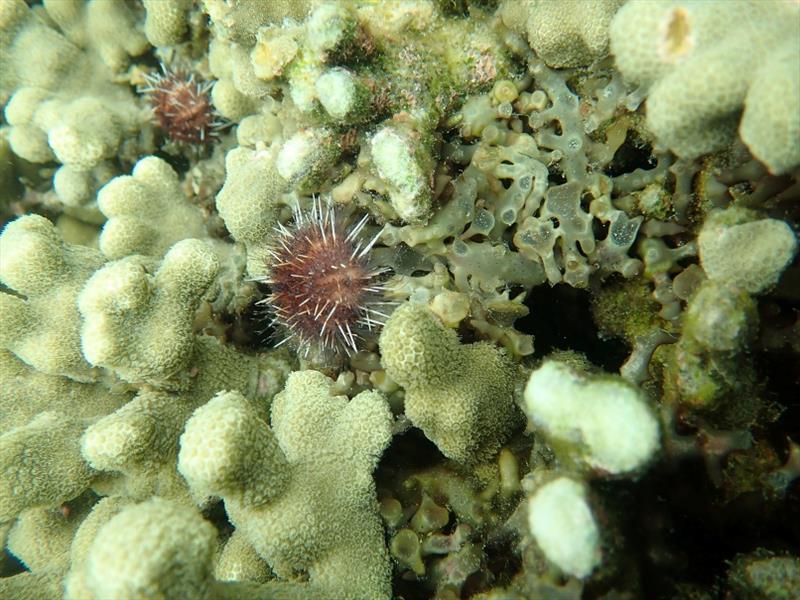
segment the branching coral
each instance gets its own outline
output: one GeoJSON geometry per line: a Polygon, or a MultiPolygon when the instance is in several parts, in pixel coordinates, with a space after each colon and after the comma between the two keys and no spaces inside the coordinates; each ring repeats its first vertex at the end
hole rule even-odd
{"type": "Polygon", "coordinates": [[[105,262],[98,252],[82,246],[64,244],[52,224],[42,217],[30,215],[16,221],[7,227],[0,238],[0,281],[16,294],[0,292],[0,339],[4,347],[41,372],[66,376],[79,381],[92,381],[97,375],[81,354],[79,337],[80,321],[75,299],[89,276],[105,262]]]}
{"type": "Polygon", "coordinates": [[[796,496],[797,444],[791,438],[797,353],[798,48],[797,5],[779,0],[670,1],[410,0],[197,1],[7,0],[0,7],[0,224],[0,541],[0,596],[19,598],[196,597],[208,600],[330,598],[515,598],[764,596],[785,594],[797,573],[790,507],[796,496]],[[274,325],[296,326],[301,315],[303,345],[332,344],[328,326],[340,324],[350,350],[334,361],[310,352],[298,361],[278,345],[274,325]],[[363,324],[383,333],[354,342],[345,318],[328,305],[345,297],[371,303],[363,324]],[[365,235],[348,249],[320,206],[365,235]],[[157,65],[192,76],[172,87],[152,74],[157,65]],[[173,142],[208,140],[216,142],[190,153],[173,142]],[[687,566],[705,564],[702,581],[687,566]],[[216,114],[231,122],[212,131],[216,114]]]}
{"type": "Polygon", "coordinates": [[[0,463],[3,475],[2,488],[3,492],[0,504],[0,519],[5,520],[13,519],[22,509],[34,506],[52,506],[73,498],[90,484],[93,471],[80,455],[78,440],[83,427],[81,422],[53,412],[42,412],[25,425],[11,430],[3,435],[0,453],[0,463]]]}
{"type": "Polygon", "coordinates": [[[286,184],[275,169],[274,158],[264,153],[241,147],[230,151],[226,157],[226,184],[219,193],[216,200],[218,210],[235,239],[246,246],[248,271],[252,277],[265,275],[268,258],[268,250],[274,235],[272,230],[277,222],[277,197],[286,184]]]}
{"type": "Polygon", "coordinates": [[[137,257],[115,261],[94,274],[79,297],[79,307],[85,320],[82,335],[83,352],[92,364],[112,369],[129,382],[162,382],[182,372],[191,358],[195,338],[192,332],[193,315],[201,296],[215,276],[218,266],[215,255],[199,240],[185,240],[172,247],[155,273],[149,275],[147,262],[137,257]]]}
{"type": "Polygon", "coordinates": [[[59,170],[61,182],[56,191],[67,206],[79,205],[85,210],[91,210],[91,192],[76,193],[75,186],[96,190],[97,183],[104,183],[112,171],[108,168],[98,182],[98,167],[124,153],[123,146],[137,147],[136,134],[142,125],[142,116],[129,89],[111,81],[107,69],[118,71],[124,68],[130,56],[140,54],[147,49],[146,39],[130,25],[135,16],[125,5],[103,2],[76,3],[47,2],[46,14],[27,7],[24,2],[14,0],[4,3],[0,26],[3,30],[0,72],[0,97],[5,103],[5,118],[10,127],[9,140],[16,154],[34,163],[46,163],[56,160],[64,166],[59,170]]]}
{"type": "Polygon", "coordinates": [[[247,400],[237,393],[221,393],[193,414],[182,437],[179,468],[198,498],[211,494],[223,497],[232,521],[278,576],[291,580],[308,576],[308,593],[346,598],[389,597],[388,565],[371,473],[391,436],[391,417],[384,399],[377,392],[365,392],[349,400],[331,393],[333,382],[319,372],[305,371],[290,375],[286,388],[272,402],[271,429],[247,400]]]}
{"type": "Polygon", "coordinates": [[[721,6],[693,0],[665,2],[658,5],[640,0],[630,2],[618,12],[611,24],[611,49],[622,74],[649,89],[647,104],[647,125],[661,141],[679,155],[691,158],[723,147],[731,142],[737,130],[754,155],[776,173],[785,173],[800,164],[800,81],[800,59],[795,43],[800,29],[798,7],[792,2],[738,0],[721,6]]]}
{"type": "Polygon", "coordinates": [[[205,237],[204,219],[200,210],[186,202],[177,175],[164,160],[152,156],[140,159],[130,176],[115,177],[98,192],[98,208],[108,220],[103,227],[99,242],[101,251],[108,259],[112,260],[135,254],[161,257],[168,248],[181,239],[205,237]]]}
{"type": "Polygon", "coordinates": [[[434,442],[445,455],[463,463],[472,463],[492,456],[521,420],[513,400],[514,388],[518,380],[516,368],[504,352],[487,343],[461,345],[454,331],[445,327],[425,306],[409,303],[394,311],[381,334],[380,343],[383,365],[390,377],[405,388],[405,415],[434,442]]]}
{"type": "Polygon", "coordinates": [[[67,596],[71,598],[150,597],[208,597],[211,580],[210,562],[214,550],[215,530],[196,513],[184,507],[155,498],[147,502],[126,508],[110,518],[97,532],[87,551],[80,571],[71,575],[67,596]],[[141,559],[130,562],[129,556],[133,553],[141,559]],[[117,575],[112,578],[107,577],[110,571],[117,575]]]}
{"type": "Polygon", "coordinates": [[[625,0],[599,0],[595,2],[587,3],[576,0],[567,0],[557,5],[546,0],[526,0],[522,2],[516,2],[507,0],[503,8],[504,19],[510,28],[518,28],[525,33],[531,46],[548,65],[554,67],[571,67],[584,66],[603,58],[608,52],[608,30],[610,21],[625,0]]]}
{"type": "Polygon", "coordinates": [[[178,0],[168,3],[164,3],[157,0],[144,0],[143,4],[147,14],[144,26],[144,33],[150,43],[154,46],[168,46],[179,42],[186,29],[186,14],[191,7],[191,0],[178,0]]]}

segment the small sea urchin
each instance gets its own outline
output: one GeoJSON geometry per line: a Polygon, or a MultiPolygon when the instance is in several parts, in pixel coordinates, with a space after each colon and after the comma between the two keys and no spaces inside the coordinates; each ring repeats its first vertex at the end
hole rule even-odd
{"type": "Polygon", "coordinates": [[[278,345],[291,342],[303,357],[327,360],[333,357],[348,355],[358,351],[364,340],[371,336],[387,316],[386,307],[395,304],[384,299],[381,277],[390,269],[371,265],[370,251],[380,235],[365,240],[363,232],[368,220],[368,214],[348,228],[345,218],[331,205],[326,206],[316,197],[309,212],[295,207],[293,222],[288,226],[280,225],[276,228],[277,240],[269,252],[271,259],[266,277],[260,280],[270,286],[271,294],[259,303],[269,308],[273,316],[271,323],[283,336],[278,345]]]}
{"type": "Polygon", "coordinates": [[[146,86],[140,88],[140,92],[147,94],[156,122],[167,137],[174,142],[188,144],[198,147],[205,147],[218,139],[220,131],[227,125],[213,107],[210,94],[213,83],[200,80],[193,74],[183,70],[172,70],[161,63],[161,71],[145,75],[146,86]]]}

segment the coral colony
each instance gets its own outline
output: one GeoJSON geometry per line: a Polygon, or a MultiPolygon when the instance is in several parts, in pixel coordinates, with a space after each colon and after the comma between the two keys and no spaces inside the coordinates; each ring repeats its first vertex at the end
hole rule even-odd
{"type": "Polygon", "coordinates": [[[496,600],[626,598],[797,598],[800,587],[800,326],[798,240],[800,209],[800,3],[789,0],[81,0],[3,0],[0,4],[0,587],[0,597],[46,600],[167,599],[496,600]]]}

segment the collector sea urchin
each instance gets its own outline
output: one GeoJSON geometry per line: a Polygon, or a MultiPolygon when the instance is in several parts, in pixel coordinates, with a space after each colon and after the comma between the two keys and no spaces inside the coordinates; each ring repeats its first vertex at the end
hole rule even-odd
{"type": "Polygon", "coordinates": [[[207,82],[197,79],[194,74],[187,71],[171,69],[161,63],[161,73],[152,73],[145,75],[146,86],[138,91],[147,95],[155,120],[160,128],[171,141],[192,146],[200,149],[218,140],[220,133],[228,124],[223,121],[212,104],[211,97],[212,82],[207,82]]]}
{"type": "Polygon", "coordinates": [[[345,218],[331,205],[325,206],[317,197],[308,212],[295,207],[293,222],[286,226],[279,224],[276,229],[277,240],[269,251],[268,275],[260,280],[270,286],[271,292],[260,304],[268,307],[272,315],[271,324],[282,337],[277,345],[291,343],[302,357],[327,360],[353,354],[359,350],[365,339],[372,337],[387,316],[385,308],[395,303],[384,300],[382,278],[389,268],[372,266],[369,254],[380,234],[368,239],[363,237],[368,215],[348,227],[345,218]]]}

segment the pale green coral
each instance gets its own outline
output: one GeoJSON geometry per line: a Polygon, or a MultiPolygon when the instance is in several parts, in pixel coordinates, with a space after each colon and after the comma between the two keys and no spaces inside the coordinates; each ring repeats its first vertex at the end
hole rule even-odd
{"type": "Polygon", "coordinates": [[[147,14],[144,26],[144,33],[150,43],[154,46],[167,46],[179,42],[186,29],[187,13],[192,5],[191,0],[174,0],[170,2],[164,2],[160,0],[144,0],[143,4],[147,14]]]}
{"type": "MultiPolygon", "coordinates": [[[[3,2],[3,12],[0,16],[0,97],[5,102],[5,118],[10,127],[9,140],[16,154],[34,163],[47,163],[55,160],[79,172],[92,171],[109,159],[114,159],[127,148],[135,152],[147,143],[144,138],[134,139],[148,118],[139,108],[130,89],[112,80],[110,70],[122,70],[131,56],[140,54],[148,48],[145,38],[132,24],[135,14],[124,4],[101,1],[84,3],[66,2],[49,2],[45,7],[49,17],[17,0],[3,2]],[[50,19],[61,25],[60,31],[50,19]]],[[[56,193],[64,193],[64,203],[74,208],[77,202],[90,203],[92,199],[83,191],[75,191],[74,185],[66,186],[63,176],[56,193]]]]}
{"type": "Polygon", "coordinates": [[[216,257],[206,244],[198,240],[183,240],[172,247],[157,270],[145,260],[135,256],[111,263],[94,274],[80,295],[79,306],[84,321],[81,338],[84,355],[92,364],[112,369],[129,382],[163,382],[181,373],[190,361],[195,340],[192,328],[194,314],[203,293],[209,286],[219,266],[216,257]]]}
{"type": "Polygon", "coordinates": [[[113,260],[134,254],[161,257],[171,245],[183,239],[205,237],[206,231],[202,212],[186,200],[176,173],[164,160],[151,156],[140,159],[130,176],[119,176],[110,181],[98,192],[97,199],[99,209],[108,220],[103,227],[99,242],[101,250],[108,259],[113,260]]]}
{"type": "Polygon", "coordinates": [[[125,508],[130,505],[127,499],[117,496],[111,496],[100,499],[93,507],[91,511],[81,523],[74,537],[70,550],[70,570],[64,581],[62,593],[64,598],[91,598],[91,593],[87,586],[83,572],[89,550],[93,541],[101,527],[118,514],[125,508]]]}
{"type": "Polygon", "coordinates": [[[240,394],[229,392],[218,395],[194,412],[191,422],[182,436],[179,468],[199,499],[214,495],[219,495],[245,505],[261,505],[272,500],[284,492],[289,480],[287,464],[272,432],[254,409],[240,394]]]}
{"type": "Polygon", "coordinates": [[[776,219],[760,219],[758,213],[736,208],[711,213],[698,236],[698,246],[701,265],[709,278],[722,284],[743,289],[751,294],[762,293],[776,284],[781,274],[790,263],[797,251],[798,244],[796,235],[787,223],[776,219]]]}
{"type": "Polygon", "coordinates": [[[137,124],[133,111],[124,112],[126,107],[121,102],[115,103],[107,98],[84,98],[66,103],[57,102],[43,106],[33,115],[33,123],[47,131],[48,142],[55,156],[60,162],[85,170],[93,168],[104,159],[114,158],[125,135],[129,135],[137,124]],[[117,113],[111,113],[109,109],[117,108],[117,113]]]}
{"type": "Polygon", "coordinates": [[[29,215],[10,223],[0,235],[0,281],[20,295],[0,292],[0,344],[41,372],[66,376],[79,381],[92,381],[97,375],[81,353],[80,338],[80,318],[76,303],[78,294],[90,275],[105,262],[96,250],[63,243],[54,226],[44,217],[29,215]]]}
{"type": "Polygon", "coordinates": [[[11,0],[0,5],[0,44],[2,60],[0,60],[0,97],[5,102],[17,87],[28,86],[35,88],[53,89],[61,79],[68,75],[73,63],[78,59],[80,52],[78,48],[39,19],[23,0],[11,0]],[[26,63],[34,48],[38,49],[42,63],[30,69],[26,63]]]}
{"type": "Polygon", "coordinates": [[[14,523],[9,536],[7,549],[30,570],[11,577],[0,578],[0,594],[4,597],[37,600],[47,599],[60,600],[63,596],[62,578],[69,566],[70,548],[77,530],[86,516],[90,506],[83,497],[65,505],[59,511],[48,508],[35,508],[24,511],[14,523]]]}
{"type": "Polygon", "coordinates": [[[291,580],[301,573],[308,573],[308,593],[340,598],[389,598],[389,567],[371,474],[391,436],[391,416],[384,399],[378,392],[365,392],[349,400],[331,393],[333,381],[318,372],[304,371],[291,374],[284,391],[276,396],[272,406],[271,430],[245,398],[236,393],[223,393],[195,412],[182,436],[179,468],[195,493],[223,496],[230,519],[279,577],[291,580]]]}
{"type": "Polygon", "coordinates": [[[84,433],[80,440],[81,455],[97,471],[116,472],[123,474],[122,481],[102,481],[94,488],[104,491],[120,492],[129,497],[143,499],[156,495],[161,497],[188,500],[188,496],[184,483],[176,471],[176,461],[178,450],[178,440],[184,424],[195,404],[181,397],[175,397],[162,392],[143,391],[135,398],[116,411],[93,423],[84,433]]]}
{"type": "Polygon", "coordinates": [[[126,91],[118,88],[99,89],[96,96],[84,95],[79,97],[69,96],[69,89],[51,92],[38,88],[22,88],[14,94],[5,109],[5,116],[12,128],[10,140],[15,153],[33,162],[47,162],[54,159],[80,170],[90,170],[104,160],[116,156],[123,139],[141,124],[138,111],[132,106],[131,97],[126,91]]]}
{"type": "MultiPolygon", "coordinates": [[[[797,245],[792,211],[799,122],[784,109],[796,105],[797,50],[774,37],[748,56],[733,56],[733,38],[748,47],[794,3],[760,19],[730,18],[731,14],[778,3],[731,0],[717,10],[692,0],[622,6],[617,16],[643,12],[628,27],[630,51],[607,57],[609,24],[621,1],[464,0],[112,2],[105,0],[0,1],[0,100],[7,116],[0,130],[0,220],[37,213],[10,223],[0,238],[0,499],[1,595],[20,599],[192,596],[210,600],[415,597],[509,599],[643,594],[641,566],[657,555],[682,593],[686,551],[666,480],[687,454],[705,460],[712,487],[697,468],[677,473],[697,515],[730,517],[726,503],[746,479],[792,477],[796,452],[780,467],[779,385],[797,325],[790,320],[797,245]],[[350,221],[365,217],[373,245],[364,258],[377,270],[384,335],[322,372],[298,371],[288,351],[274,351],[256,301],[268,293],[269,249],[296,207],[307,207],[316,196],[350,221]],[[179,151],[156,134],[143,87],[157,62],[209,84],[216,114],[229,119],[207,147],[179,151]],[[682,114],[664,137],[645,122],[658,116],[660,84],[677,82],[666,96],[693,115],[693,86],[726,112],[687,121],[691,138],[720,140],[726,150],[702,162],[673,156],[671,134],[686,142],[682,114]],[[532,333],[538,348],[585,345],[590,360],[616,371],[626,350],[608,338],[619,335],[633,349],[619,376],[600,373],[574,352],[538,361],[532,333]],[[639,523],[655,507],[648,535],[631,537],[619,514],[639,523]],[[617,68],[641,60],[654,69],[625,80],[617,68]],[[772,173],[731,142],[740,115],[739,136],[772,173]],[[584,320],[586,299],[600,300],[594,325],[584,320]],[[635,55],[655,37],[662,55],[635,55]],[[636,484],[657,454],[666,464],[636,484]],[[522,398],[523,373],[536,366],[527,398],[522,398]],[[667,498],[653,505],[652,484],[667,498]],[[659,420],[649,402],[660,393],[659,420]],[[737,451],[717,469],[731,444],[737,451]]],[[[716,595],[767,589],[759,583],[795,563],[752,555],[725,575],[713,570],[716,595]]],[[[749,493],[748,503],[769,502],[755,524],[770,522],[780,501],[749,493]]],[[[774,31],[797,28],[788,17],[774,31]]]]}
{"type": "Polygon", "coordinates": [[[8,549],[32,571],[39,573],[56,573],[61,576],[69,567],[70,550],[76,531],[89,510],[89,503],[80,498],[69,504],[69,510],[54,510],[47,508],[34,508],[25,510],[15,522],[9,534],[8,549]]]}
{"type": "Polygon", "coordinates": [[[64,208],[64,214],[87,224],[101,225],[106,219],[97,206],[97,190],[118,172],[112,161],[104,160],[88,171],[68,165],[63,165],[54,172],[53,179],[53,190],[64,208]]]}
{"type": "Polygon", "coordinates": [[[72,0],[47,0],[42,3],[48,15],[70,41],[82,48],[87,48],[97,55],[106,66],[115,71],[120,71],[129,64],[131,57],[139,56],[149,48],[139,21],[137,12],[131,7],[123,3],[106,2],[102,0],[90,0],[83,2],[72,0]]]}
{"type": "Polygon", "coordinates": [[[215,106],[222,116],[233,121],[238,121],[247,116],[256,113],[259,107],[259,96],[264,96],[264,91],[254,97],[243,93],[239,90],[234,82],[234,67],[242,62],[242,57],[234,64],[234,51],[231,46],[215,38],[210,44],[208,57],[211,71],[218,79],[212,91],[212,99],[215,106]]]}
{"type": "Polygon", "coordinates": [[[276,171],[273,157],[265,151],[256,151],[241,147],[231,150],[226,156],[226,182],[216,199],[217,208],[225,223],[235,240],[245,245],[247,252],[248,273],[253,277],[263,276],[267,271],[269,245],[274,236],[273,229],[277,223],[277,208],[278,196],[287,184],[276,171]]]}
{"type": "Polygon", "coordinates": [[[27,424],[4,433],[0,439],[0,521],[13,519],[22,509],[39,506],[53,506],[75,497],[89,485],[94,472],[80,454],[78,439],[85,426],[82,422],[54,412],[42,412],[27,424]]]}
{"type": "MultiPolygon", "coordinates": [[[[83,581],[70,582],[70,588],[91,592],[89,598],[204,598],[209,597],[212,575],[210,565],[215,546],[216,533],[213,527],[191,508],[156,498],[141,504],[125,508],[102,525],[90,545],[80,573],[71,577],[80,577],[83,581]],[[138,560],[130,560],[130,556],[136,556],[138,560]]],[[[76,598],[81,597],[68,593],[68,597],[76,598]]]]}
{"type": "Polygon", "coordinates": [[[287,15],[294,19],[302,19],[308,12],[311,4],[310,0],[282,0],[265,4],[240,0],[229,2],[221,0],[203,0],[203,8],[211,18],[211,27],[216,35],[210,51],[210,68],[219,81],[215,87],[215,101],[220,100],[219,106],[225,116],[236,120],[257,111],[258,101],[271,93],[275,88],[257,77],[250,56],[259,27],[281,23],[287,15]]]}
{"type": "Polygon", "coordinates": [[[221,389],[236,389],[250,397],[271,398],[279,389],[289,367],[284,359],[267,355],[256,357],[246,356],[210,337],[195,334],[192,325],[195,309],[216,270],[216,258],[205,244],[197,240],[185,240],[172,247],[153,276],[148,273],[148,262],[133,257],[112,263],[96,273],[81,294],[80,305],[85,320],[82,334],[84,352],[91,360],[133,383],[147,382],[163,391],[143,390],[131,402],[93,424],[81,439],[82,456],[95,468],[115,475],[98,481],[96,489],[143,499],[153,494],[187,500],[189,495],[175,469],[178,449],[178,438],[191,411],[221,389]],[[154,346],[156,332],[164,337],[154,346]],[[170,395],[167,391],[179,391],[179,396],[170,395]]]}
{"type": "MultiPolygon", "coordinates": [[[[80,525],[71,548],[71,567],[61,592],[53,597],[71,600],[99,600],[111,597],[132,598],[170,598],[184,597],[231,600],[244,597],[265,600],[301,600],[304,588],[285,583],[248,581],[243,577],[234,581],[214,580],[214,561],[220,550],[215,530],[193,507],[156,497],[139,504],[131,504],[114,497],[101,499],[80,525]],[[141,554],[141,559],[131,562],[129,556],[141,554]],[[113,571],[118,577],[108,577],[113,571]]],[[[224,556],[228,547],[236,546],[238,555],[245,551],[237,541],[243,538],[236,532],[221,551],[224,556]]],[[[32,588],[41,594],[47,591],[46,581],[24,582],[28,589],[32,588]]],[[[23,576],[15,576],[11,582],[23,576]]]]}
{"type": "Polygon", "coordinates": [[[266,582],[274,577],[266,561],[260,557],[241,530],[235,530],[224,546],[215,567],[214,575],[217,580],[226,581],[250,581],[262,583],[266,582]]]}
{"type": "MultiPolygon", "coordinates": [[[[759,67],[754,76],[746,98],[739,130],[741,138],[754,155],[765,163],[771,171],[778,174],[791,172],[800,162],[800,85],[800,63],[796,44],[786,42],[773,53],[766,64],[759,67]]],[[[795,41],[800,33],[800,27],[795,26],[791,40],[795,41]]],[[[795,25],[800,17],[795,13],[795,25]]]]}
{"type": "Polygon", "coordinates": [[[73,418],[86,419],[103,415],[115,410],[129,399],[129,394],[116,390],[109,390],[103,383],[83,383],[64,377],[46,374],[31,367],[17,358],[14,354],[5,350],[0,350],[0,380],[3,384],[0,388],[0,431],[7,431],[13,428],[25,425],[33,417],[41,412],[50,410],[70,414],[73,418]]]}
{"type": "Polygon", "coordinates": [[[0,579],[0,594],[20,600],[61,600],[63,592],[59,576],[51,572],[35,574],[30,572],[24,572],[17,575],[0,579]]]}
{"type": "MultiPolygon", "coordinates": [[[[49,351],[47,363],[28,356],[24,345],[12,345],[8,348],[42,372],[32,371],[8,352],[2,353],[2,421],[11,431],[3,439],[8,477],[18,478],[20,456],[35,461],[25,469],[36,477],[37,485],[8,484],[14,495],[6,500],[17,510],[39,504],[51,505],[69,499],[90,485],[99,491],[143,499],[155,494],[189,501],[188,491],[176,470],[178,438],[190,411],[221,389],[237,389],[251,397],[271,398],[281,387],[289,366],[283,358],[267,355],[248,357],[208,336],[197,336],[193,330],[194,313],[203,293],[216,273],[217,258],[204,242],[188,239],[173,246],[156,271],[157,262],[135,256],[105,265],[95,250],[63,244],[51,224],[41,217],[28,216],[13,223],[3,232],[3,280],[26,295],[26,300],[4,293],[12,304],[3,315],[10,318],[41,303],[51,318],[54,306],[63,310],[57,326],[48,329],[58,334],[65,356],[53,352],[57,345],[33,344],[49,351]],[[164,390],[181,390],[181,397],[147,389],[121,408],[129,395],[107,390],[108,376],[99,367],[103,366],[136,384],[146,381],[164,390]],[[71,418],[59,416],[60,426],[39,444],[40,421],[52,425],[53,413],[39,411],[62,407],[71,418]],[[66,368],[64,356],[78,359],[84,369],[66,368]],[[152,344],[156,331],[164,335],[157,350],[152,344]],[[91,425],[82,418],[108,415],[91,425]],[[67,459],[72,448],[79,448],[79,457],[67,459]],[[55,465],[59,464],[70,473],[62,473],[55,465]],[[76,381],[46,373],[71,376],[76,381]],[[80,352],[96,365],[92,368],[80,352]],[[103,379],[103,383],[78,383],[103,379]],[[37,300],[40,291],[48,297],[37,300]],[[174,319],[182,311],[184,319],[174,319]]],[[[36,320],[47,323],[44,314],[36,320]]]]}
{"type": "Polygon", "coordinates": [[[307,15],[313,0],[277,0],[267,5],[250,2],[246,0],[203,0],[204,7],[221,37],[233,40],[237,42],[252,42],[256,31],[259,26],[282,21],[284,18],[301,19],[307,15]]]}
{"type": "Polygon", "coordinates": [[[787,172],[800,163],[800,87],[794,85],[800,72],[800,57],[796,46],[800,28],[800,9],[795,2],[739,0],[719,4],[693,0],[680,0],[658,3],[637,0],[627,3],[617,14],[611,24],[611,48],[622,75],[649,89],[647,101],[647,124],[659,141],[681,156],[690,158],[723,148],[734,140],[737,128],[749,149],[775,173],[787,172]]]}
{"type": "Polygon", "coordinates": [[[467,464],[488,458],[495,454],[521,421],[521,416],[514,402],[514,391],[518,378],[517,368],[503,351],[486,342],[462,345],[454,331],[445,327],[424,305],[406,303],[393,312],[380,337],[382,364],[391,378],[405,388],[405,414],[448,457],[467,464]]]}
{"type": "Polygon", "coordinates": [[[625,0],[596,0],[592,2],[585,2],[581,0],[564,0],[557,2],[546,0],[507,0],[505,9],[507,25],[512,28],[524,29],[531,47],[551,67],[570,67],[585,66],[604,57],[608,51],[608,30],[611,19],[625,0]],[[524,4],[524,8],[514,4],[524,4]]]}

